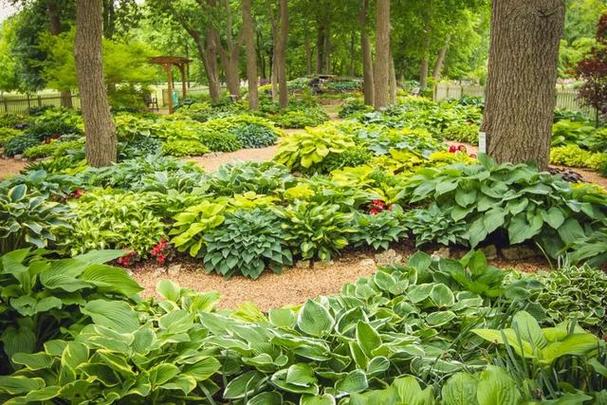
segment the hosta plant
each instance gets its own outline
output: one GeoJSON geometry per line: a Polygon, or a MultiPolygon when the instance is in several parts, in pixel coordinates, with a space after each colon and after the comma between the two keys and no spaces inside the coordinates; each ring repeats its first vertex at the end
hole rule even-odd
{"type": "Polygon", "coordinates": [[[218,170],[205,176],[204,182],[208,192],[223,196],[231,196],[248,192],[254,192],[258,194],[270,194],[279,192],[295,184],[297,180],[288,170],[285,166],[271,162],[241,162],[222,165],[218,170]]]}
{"type": "Polygon", "coordinates": [[[282,138],[278,152],[274,159],[277,162],[286,166],[293,171],[314,172],[317,166],[324,160],[331,155],[338,155],[355,146],[351,137],[345,135],[333,127],[329,126],[324,126],[316,128],[308,128],[303,132],[299,132],[282,138]]]}
{"type": "Polygon", "coordinates": [[[324,203],[318,204],[302,201],[298,201],[293,204],[277,211],[282,219],[282,227],[284,231],[285,239],[295,252],[301,254],[303,259],[319,259],[323,261],[327,261],[340,250],[348,245],[348,235],[355,232],[350,223],[353,215],[340,212],[340,206],[336,204],[328,204],[324,203]]]}
{"type": "Polygon", "coordinates": [[[167,155],[180,157],[181,156],[199,156],[209,152],[208,147],[199,141],[186,139],[187,140],[180,140],[172,139],[164,142],[162,146],[162,150],[163,154],[167,155]]]}
{"type": "Polygon", "coordinates": [[[47,196],[31,190],[24,184],[19,184],[9,189],[0,188],[0,253],[4,253],[17,248],[28,246],[34,246],[40,248],[50,247],[57,239],[59,233],[71,231],[69,220],[73,215],[69,207],[49,200],[47,196]]]}
{"type": "Polygon", "coordinates": [[[292,255],[290,249],[285,245],[283,232],[278,219],[272,212],[260,209],[241,210],[228,214],[223,224],[207,233],[204,238],[205,242],[204,261],[206,271],[218,273],[226,277],[242,274],[247,277],[257,279],[266,268],[278,273],[286,266],[292,265],[292,255]]]}
{"type": "Polygon", "coordinates": [[[173,236],[171,243],[181,252],[187,252],[194,257],[198,256],[204,244],[204,234],[220,225],[224,222],[225,218],[226,203],[218,203],[207,201],[203,201],[200,203],[189,207],[182,212],[174,216],[175,222],[172,229],[169,234],[173,236]]]}
{"type": "Polygon", "coordinates": [[[353,225],[355,232],[348,238],[353,246],[369,246],[376,250],[384,250],[388,249],[391,243],[398,242],[408,230],[402,224],[402,208],[393,205],[392,209],[385,210],[372,214],[366,214],[357,212],[354,216],[353,225]]]}

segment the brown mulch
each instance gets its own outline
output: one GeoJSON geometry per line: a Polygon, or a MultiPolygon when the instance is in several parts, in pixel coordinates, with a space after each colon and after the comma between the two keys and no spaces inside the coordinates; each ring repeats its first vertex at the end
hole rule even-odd
{"type": "MultiPolygon", "coordinates": [[[[316,263],[311,266],[299,266],[284,270],[282,274],[274,274],[266,270],[256,281],[238,275],[228,280],[217,274],[206,274],[201,263],[190,262],[181,264],[181,269],[177,275],[156,272],[157,267],[150,262],[133,271],[133,278],[144,287],[143,296],[157,296],[155,289],[158,282],[163,279],[171,279],[181,286],[199,291],[218,291],[221,297],[218,307],[228,309],[234,309],[244,302],[252,302],[263,311],[273,308],[303,304],[307,300],[323,295],[329,295],[339,293],[345,284],[354,282],[361,277],[368,277],[378,269],[373,260],[376,255],[372,252],[347,252],[330,263],[316,263]]],[[[533,272],[550,269],[548,263],[541,257],[519,261],[510,261],[499,258],[489,262],[494,266],[504,269],[513,269],[523,272],[533,272]]],[[[402,245],[395,250],[403,257],[403,261],[415,251],[412,247],[402,245]]]]}
{"type": "Polygon", "coordinates": [[[186,160],[194,162],[208,171],[214,171],[224,164],[242,161],[264,161],[271,160],[277,151],[277,146],[275,145],[266,148],[242,149],[234,152],[224,153],[218,155],[212,154],[208,154],[203,156],[189,158],[186,160]]]}
{"type": "Polygon", "coordinates": [[[24,169],[28,162],[7,158],[0,158],[0,180],[4,179],[13,175],[19,174],[22,169],[24,169]]]}

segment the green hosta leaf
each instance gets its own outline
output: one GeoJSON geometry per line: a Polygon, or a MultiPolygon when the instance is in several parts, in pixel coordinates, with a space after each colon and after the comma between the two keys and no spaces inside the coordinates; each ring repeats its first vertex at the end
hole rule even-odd
{"type": "Polygon", "coordinates": [[[433,286],[430,295],[431,300],[437,307],[442,308],[446,308],[450,307],[454,305],[455,299],[454,295],[450,288],[445,285],[441,283],[433,286]]]}
{"type": "Polygon", "coordinates": [[[382,344],[381,338],[379,334],[368,322],[359,321],[356,327],[356,339],[359,346],[365,354],[367,358],[372,358],[372,352],[382,344]]]}
{"type": "Polygon", "coordinates": [[[368,387],[368,383],[367,378],[365,374],[362,370],[358,369],[349,373],[344,377],[336,382],[335,389],[340,392],[345,392],[350,394],[360,392],[366,390],[368,387]]]}
{"type": "Polygon", "coordinates": [[[388,370],[390,366],[390,361],[386,357],[382,356],[377,356],[379,357],[375,357],[368,362],[367,369],[367,373],[370,375],[379,374],[384,372],[388,370]]]}
{"type": "Polygon", "coordinates": [[[181,288],[174,282],[170,280],[163,279],[158,282],[156,289],[158,293],[166,299],[173,302],[177,303],[179,299],[181,292],[181,288]]]}
{"type": "Polygon", "coordinates": [[[125,270],[115,267],[102,264],[94,264],[85,269],[80,278],[85,281],[97,286],[100,292],[114,293],[118,293],[128,297],[132,296],[143,290],[126,272],[125,270]]]}
{"type": "Polygon", "coordinates": [[[32,354],[24,353],[17,353],[12,356],[13,363],[19,364],[24,366],[30,370],[40,370],[50,368],[53,362],[53,358],[49,355],[43,352],[39,353],[32,354]]]}
{"type": "Polygon", "coordinates": [[[295,315],[291,309],[285,308],[279,309],[271,309],[268,314],[270,322],[274,325],[280,327],[288,329],[292,329],[295,325],[297,321],[295,315]]]}
{"type": "Polygon", "coordinates": [[[515,382],[505,369],[493,366],[488,366],[486,370],[482,372],[478,383],[477,398],[479,405],[518,405],[521,398],[515,382]]]}
{"type": "Polygon", "coordinates": [[[422,390],[417,380],[411,376],[399,378],[393,382],[393,385],[396,389],[400,398],[401,403],[415,405],[432,405],[435,403],[431,387],[422,390]]]}
{"type": "Polygon", "coordinates": [[[281,394],[277,392],[264,392],[259,394],[258,394],[252,398],[247,401],[246,405],[283,405],[283,399],[281,394]]]}
{"type": "Polygon", "coordinates": [[[456,314],[451,311],[437,311],[439,312],[434,312],[428,315],[426,321],[430,327],[438,327],[447,324],[451,321],[456,318],[456,314]]]}
{"type": "Polygon", "coordinates": [[[161,363],[154,367],[149,370],[149,380],[152,387],[161,385],[169,381],[179,374],[180,372],[179,368],[173,364],[161,363]]]}
{"type": "Polygon", "coordinates": [[[431,263],[431,256],[424,252],[418,251],[408,258],[408,266],[412,267],[419,271],[425,271],[430,267],[431,263]]]}
{"type": "Polygon", "coordinates": [[[547,342],[544,336],[543,332],[536,319],[527,312],[525,311],[519,311],[514,315],[512,323],[512,328],[517,331],[520,337],[524,341],[529,342],[534,350],[540,350],[546,346],[547,342]]]}
{"type": "Polygon", "coordinates": [[[454,375],[450,378],[442,388],[442,399],[445,405],[478,405],[477,396],[477,387],[478,383],[477,378],[467,373],[460,372],[454,375]]]}
{"type": "Polygon", "coordinates": [[[506,212],[500,207],[496,207],[486,212],[483,218],[483,222],[486,233],[489,234],[493,233],[496,230],[504,225],[504,223],[506,212]]]}
{"type": "Polygon", "coordinates": [[[216,373],[221,369],[221,364],[216,358],[212,357],[208,357],[204,359],[197,362],[191,366],[184,368],[183,372],[195,378],[196,381],[203,381],[208,379],[216,373]]]}
{"type": "Polygon", "coordinates": [[[585,233],[583,229],[577,220],[573,218],[568,218],[558,229],[558,233],[562,240],[565,244],[569,245],[578,240],[585,238],[585,233]]]}
{"type": "Polygon", "coordinates": [[[39,390],[45,387],[45,381],[41,378],[32,378],[24,376],[0,376],[0,392],[6,393],[10,395],[14,395],[25,394],[31,391],[39,390]]]}
{"type": "Polygon", "coordinates": [[[455,198],[455,200],[459,206],[463,207],[467,207],[476,201],[477,195],[477,191],[473,189],[474,190],[465,191],[461,188],[456,191],[455,198]]]}
{"type": "Polygon", "coordinates": [[[301,397],[299,405],[336,405],[336,400],[332,395],[328,394],[323,394],[325,395],[317,396],[305,395],[301,397]]]}
{"type": "Polygon", "coordinates": [[[197,384],[197,380],[193,376],[185,374],[182,374],[175,377],[168,382],[159,386],[162,388],[168,390],[178,390],[182,391],[184,395],[188,394],[196,388],[197,384]]]}
{"type": "Polygon", "coordinates": [[[27,192],[27,186],[24,184],[18,184],[18,185],[12,188],[8,191],[8,195],[9,199],[13,202],[17,202],[23,199],[25,195],[27,192]]]}
{"type": "Polygon", "coordinates": [[[565,220],[565,216],[562,209],[556,207],[552,207],[547,211],[542,211],[542,215],[545,222],[549,224],[552,228],[557,229],[563,224],[565,220]]]}
{"type": "Polygon", "coordinates": [[[549,343],[541,352],[542,358],[540,362],[546,365],[550,365],[559,358],[566,355],[572,355],[583,356],[596,349],[598,345],[598,338],[590,333],[575,333],[568,336],[561,341],[549,343]]]}
{"type": "Polygon", "coordinates": [[[328,334],[332,329],[335,322],[329,311],[325,307],[313,300],[308,300],[300,310],[297,322],[297,326],[304,332],[313,336],[319,337],[328,334]]]}
{"type": "Polygon", "coordinates": [[[226,386],[224,391],[223,398],[229,400],[240,399],[253,394],[261,384],[263,384],[267,379],[263,373],[253,370],[244,373],[230,381],[226,386]]]}
{"type": "Polygon", "coordinates": [[[81,310],[83,314],[90,316],[95,324],[101,325],[111,329],[119,333],[131,333],[139,328],[139,322],[137,314],[128,303],[120,301],[112,301],[99,299],[88,302],[81,310]]]}
{"type": "Polygon", "coordinates": [[[304,363],[300,363],[292,366],[288,369],[284,369],[274,373],[271,379],[272,384],[285,391],[298,394],[306,394],[317,395],[319,392],[319,388],[317,384],[313,369],[308,365],[304,363]],[[293,367],[297,367],[294,370],[293,367]]]}

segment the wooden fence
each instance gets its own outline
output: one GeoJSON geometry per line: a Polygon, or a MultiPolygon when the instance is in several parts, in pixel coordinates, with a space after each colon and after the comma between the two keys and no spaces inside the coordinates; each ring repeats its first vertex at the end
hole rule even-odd
{"type": "MultiPolygon", "coordinates": [[[[61,106],[61,95],[58,93],[49,93],[47,94],[34,94],[18,95],[8,94],[0,95],[0,113],[23,113],[32,108],[36,108],[46,106],[61,106]]],[[[80,100],[78,95],[72,95],[72,106],[75,108],[80,108],[80,100]]]]}
{"type": "MultiPolygon", "coordinates": [[[[471,96],[484,98],[484,94],[485,90],[483,86],[475,85],[459,85],[442,83],[435,85],[433,95],[435,101],[441,101],[445,100],[458,99],[464,96],[471,96]]],[[[592,108],[583,105],[579,99],[575,90],[569,88],[557,87],[556,109],[565,109],[573,111],[578,111],[584,114],[590,118],[594,118],[596,114],[596,110],[592,108]]]]}

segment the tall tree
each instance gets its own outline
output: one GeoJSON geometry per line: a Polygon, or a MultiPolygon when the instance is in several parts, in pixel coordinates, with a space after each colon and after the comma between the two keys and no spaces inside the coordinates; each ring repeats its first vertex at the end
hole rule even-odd
{"type": "Polygon", "coordinates": [[[422,92],[427,88],[428,80],[430,57],[430,50],[432,42],[432,14],[433,0],[428,0],[423,11],[423,29],[422,50],[422,54],[420,66],[420,75],[419,80],[420,86],[420,91],[422,92]]]}
{"type": "Polygon", "coordinates": [[[483,130],[487,135],[488,153],[499,162],[534,162],[541,168],[547,168],[549,161],[549,151],[554,110],[556,99],[557,60],[560,39],[563,31],[565,8],[563,0],[501,0],[493,2],[491,39],[483,130]]]}
{"type": "Polygon", "coordinates": [[[243,30],[245,41],[248,88],[248,97],[249,107],[253,110],[258,110],[258,105],[257,71],[257,61],[255,45],[255,25],[252,14],[251,7],[251,0],[242,0],[243,30]]]}
{"type": "Polygon", "coordinates": [[[288,26],[289,22],[288,17],[288,4],[287,0],[279,0],[279,31],[277,45],[277,72],[279,87],[279,104],[282,109],[286,108],[288,104],[288,92],[286,66],[286,51],[288,35],[288,26]]]}
{"type": "Polygon", "coordinates": [[[111,117],[109,104],[103,77],[102,44],[102,0],[76,0],[76,34],[74,50],[81,104],[86,136],[86,155],[88,163],[92,166],[97,167],[109,165],[117,159],[117,143],[115,127],[111,117]]]}
{"type": "Polygon", "coordinates": [[[368,18],[369,0],[362,0],[362,5],[359,16],[359,21],[361,29],[360,37],[361,39],[362,63],[363,75],[363,85],[364,103],[368,105],[373,105],[374,103],[373,65],[371,47],[368,29],[368,18]]]}
{"type": "MultiPolygon", "coordinates": [[[[47,0],[47,13],[49,20],[49,31],[52,36],[58,36],[63,31],[60,16],[60,2],[56,0],[47,0]]],[[[68,88],[64,89],[60,89],[60,96],[61,106],[67,108],[72,108],[72,97],[71,90],[68,88]]]]}
{"type": "Polygon", "coordinates": [[[377,0],[376,21],[376,56],[374,72],[374,84],[375,88],[374,95],[374,105],[376,109],[380,109],[386,107],[389,101],[390,62],[390,0],[377,0]]]}
{"type": "MultiPolygon", "coordinates": [[[[226,79],[228,90],[233,99],[240,99],[240,82],[239,59],[243,36],[240,30],[235,35],[233,16],[231,6],[229,0],[220,0],[220,6],[225,17],[224,41],[218,40],[217,43],[226,79]]],[[[216,7],[218,6],[215,0],[207,0],[209,7],[216,7]]],[[[216,29],[214,35],[220,36],[219,29],[216,29]]],[[[211,26],[217,22],[212,21],[211,26]]]]}

